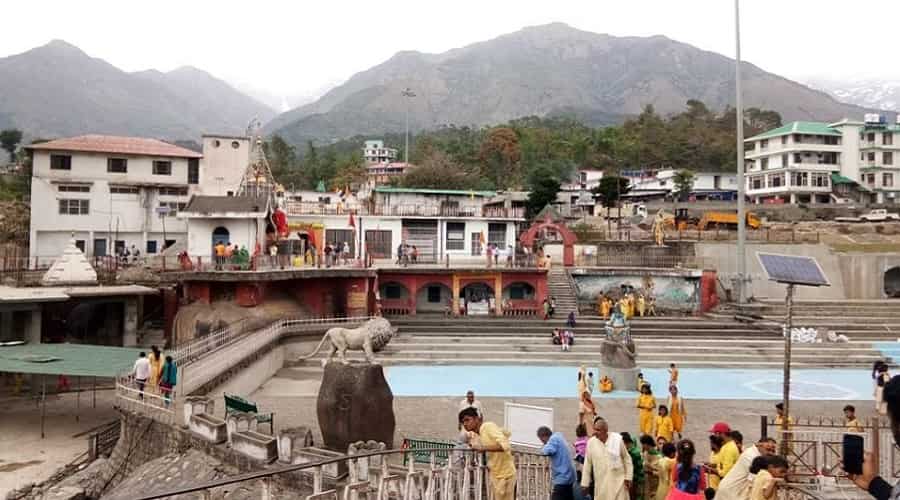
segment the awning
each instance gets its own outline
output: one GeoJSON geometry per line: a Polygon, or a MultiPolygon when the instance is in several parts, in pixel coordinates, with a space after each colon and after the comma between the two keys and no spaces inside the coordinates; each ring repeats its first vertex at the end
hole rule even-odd
{"type": "Polygon", "coordinates": [[[54,344],[27,344],[12,346],[0,346],[0,372],[97,377],[113,377],[132,368],[142,349],[108,346],[61,343],[54,344]]]}

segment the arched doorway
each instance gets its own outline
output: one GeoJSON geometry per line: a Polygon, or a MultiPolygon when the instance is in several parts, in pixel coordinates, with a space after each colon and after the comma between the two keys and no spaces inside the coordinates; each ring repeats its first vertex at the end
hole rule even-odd
{"type": "Polygon", "coordinates": [[[466,315],[490,315],[495,306],[495,298],[493,290],[490,286],[485,283],[479,282],[468,284],[460,289],[459,298],[460,307],[465,311],[466,315]]]}
{"type": "Polygon", "coordinates": [[[884,292],[887,297],[892,298],[900,298],[900,267],[894,267],[885,272],[884,277],[884,292]]]}
{"type": "Polygon", "coordinates": [[[445,313],[452,304],[452,291],[450,287],[443,283],[431,282],[420,287],[416,295],[416,313],[445,313]]]}
{"type": "Polygon", "coordinates": [[[411,313],[415,305],[411,300],[409,289],[401,283],[397,282],[386,282],[380,284],[379,291],[383,314],[388,315],[407,315],[411,313]]]}
{"type": "Polygon", "coordinates": [[[214,229],[212,233],[212,246],[215,247],[218,243],[227,244],[230,242],[230,234],[227,228],[220,226],[214,229]]]}
{"type": "Polygon", "coordinates": [[[577,240],[576,235],[567,227],[563,224],[554,222],[549,215],[543,221],[535,221],[527,231],[520,236],[520,243],[526,247],[531,248],[539,234],[544,231],[553,231],[562,239],[564,247],[563,252],[563,262],[564,266],[569,267],[574,266],[575,262],[574,250],[574,246],[577,240]]]}

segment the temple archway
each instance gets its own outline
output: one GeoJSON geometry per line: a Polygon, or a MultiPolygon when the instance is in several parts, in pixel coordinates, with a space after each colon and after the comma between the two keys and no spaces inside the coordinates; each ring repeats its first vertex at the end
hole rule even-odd
{"type": "Polygon", "coordinates": [[[429,282],[418,289],[416,296],[416,313],[445,313],[452,304],[452,291],[450,287],[443,283],[435,282],[429,282]]]}
{"type": "Polygon", "coordinates": [[[527,231],[520,236],[519,240],[522,245],[528,247],[532,247],[539,232],[545,229],[552,229],[556,231],[562,239],[564,248],[563,253],[563,265],[567,267],[575,266],[574,246],[577,241],[577,237],[565,224],[554,222],[549,215],[544,219],[539,221],[535,221],[527,231]]]}

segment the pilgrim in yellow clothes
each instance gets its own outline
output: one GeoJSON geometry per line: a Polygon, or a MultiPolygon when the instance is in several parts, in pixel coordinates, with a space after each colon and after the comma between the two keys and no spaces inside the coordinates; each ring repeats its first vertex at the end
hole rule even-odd
{"type": "Polygon", "coordinates": [[[656,439],[664,438],[666,442],[673,442],[673,435],[674,433],[672,417],[669,415],[668,408],[664,405],[659,406],[658,415],[655,420],[656,434],[656,439]]]}
{"type": "Polygon", "coordinates": [[[638,398],[636,406],[639,410],[639,425],[641,434],[653,435],[654,416],[653,413],[656,406],[656,402],[651,390],[650,385],[645,383],[641,388],[641,394],[638,398]]]}
{"type": "Polygon", "coordinates": [[[645,313],[646,303],[643,294],[638,294],[636,299],[637,305],[637,311],[639,316],[642,317],[646,314],[645,313]]]}
{"type": "Polygon", "coordinates": [[[148,381],[147,380],[148,385],[151,389],[157,387],[162,370],[163,358],[161,351],[155,345],[150,347],[152,351],[149,355],[148,358],[150,365],[150,375],[148,381]]]}
{"type": "Polygon", "coordinates": [[[669,389],[670,395],[668,399],[667,404],[673,424],[673,429],[680,436],[682,434],[687,417],[683,399],[679,396],[677,387],[673,384],[669,389]]]}

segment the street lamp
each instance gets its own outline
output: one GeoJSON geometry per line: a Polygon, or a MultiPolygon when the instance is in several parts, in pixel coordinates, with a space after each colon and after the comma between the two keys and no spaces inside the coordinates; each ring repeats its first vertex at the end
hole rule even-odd
{"type": "Polygon", "coordinates": [[[736,115],[736,151],[738,191],[737,210],[738,231],[737,240],[737,272],[738,276],[737,293],[739,304],[744,304],[747,298],[745,282],[747,276],[745,247],[746,225],[746,219],[744,203],[745,194],[744,151],[743,110],[741,80],[740,22],[740,15],[739,0],[735,0],[735,41],[736,45],[735,66],[735,85],[736,99],[735,103],[736,115]]]}
{"type": "Polygon", "coordinates": [[[409,87],[406,87],[401,93],[402,96],[406,98],[405,129],[405,147],[404,160],[405,166],[409,165],[408,153],[409,143],[409,107],[410,99],[417,96],[409,87]]]}

